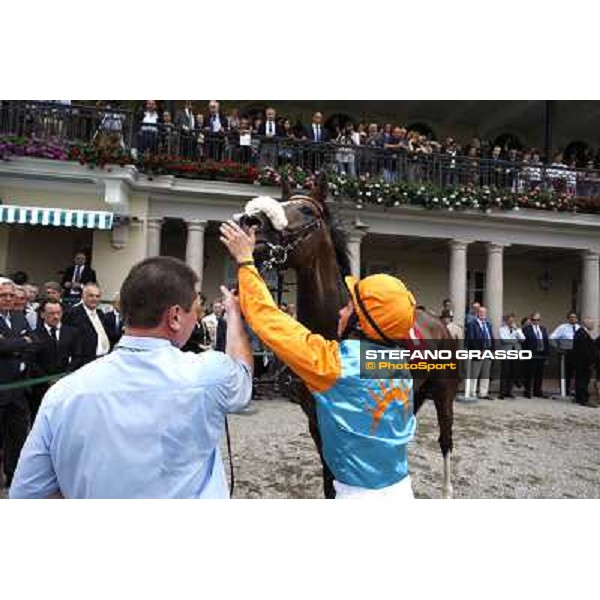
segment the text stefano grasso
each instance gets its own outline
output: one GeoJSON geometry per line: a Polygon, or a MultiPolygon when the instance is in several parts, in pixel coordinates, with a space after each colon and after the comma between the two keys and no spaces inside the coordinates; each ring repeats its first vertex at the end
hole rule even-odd
{"type": "Polygon", "coordinates": [[[365,350],[364,358],[371,361],[384,360],[405,360],[409,361],[420,360],[440,360],[444,361],[451,360],[481,360],[485,359],[502,360],[528,360],[532,359],[532,351],[528,350],[468,350],[460,349],[455,351],[449,350],[418,350],[379,348],[375,349],[371,348],[365,350]]]}

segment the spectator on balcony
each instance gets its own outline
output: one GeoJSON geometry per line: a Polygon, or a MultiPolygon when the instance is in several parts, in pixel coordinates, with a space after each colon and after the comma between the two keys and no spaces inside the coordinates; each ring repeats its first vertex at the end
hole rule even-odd
{"type": "Polygon", "coordinates": [[[359,140],[352,123],[347,123],[336,138],[335,143],[342,148],[336,151],[336,161],[338,173],[342,175],[347,175],[351,177],[356,177],[355,158],[355,153],[352,147],[358,145],[359,140]]]}
{"type": "Polygon", "coordinates": [[[126,116],[122,113],[116,112],[112,110],[112,103],[108,102],[100,115],[100,122],[92,140],[99,148],[109,150],[121,147],[124,148],[123,133],[123,127],[126,116]]]}
{"type": "Polygon", "coordinates": [[[160,118],[157,109],[157,104],[155,100],[147,100],[145,104],[145,108],[141,118],[138,136],[138,150],[143,153],[147,151],[156,153],[158,140],[158,131],[160,118]]]}
{"type": "Polygon", "coordinates": [[[196,146],[197,144],[196,155],[198,160],[202,160],[205,156],[204,147],[205,141],[204,116],[201,112],[196,115],[196,146]]]}
{"type": "Polygon", "coordinates": [[[220,113],[220,106],[217,101],[211,100],[208,105],[208,113],[203,121],[206,134],[205,142],[207,147],[207,157],[212,160],[218,161],[222,160],[225,144],[225,139],[224,137],[227,132],[228,128],[226,117],[220,113]]]}
{"type": "Polygon", "coordinates": [[[240,118],[239,109],[233,108],[230,113],[227,117],[227,123],[229,131],[239,129],[241,119],[240,118]]]}
{"type": "Polygon", "coordinates": [[[474,146],[471,146],[468,151],[467,156],[468,156],[467,167],[467,182],[472,185],[476,186],[479,184],[480,166],[480,162],[478,148],[474,146]]]}
{"type": "Polygon", "coordinates": [[[303,139],[316,143],[329,142],[330,138],[328,131],[324,127],[322,123],[323,119],[323,116],[321,112],[314,112],[311,125],[307,126],[304,131],[303,139]]]}
{"type": "Polygon", "coordinates": [[[175,125],[178,130],[180,138],[180,151],[183,157],[189,159],[194,159],[196,154],[196,142],[194,133],[196,129],[196,119],[194,114],[193,105],[191,100],[186,100],[183,109],[176,112],[175,125]]]}
{"type": "Polygon", "coordinates": [[[262,137],[260,148],[260,164],[263,165],[275,166],[277,155],[277,149],[276,138],[281,137],[282,132],[276,120],[277,115],[274,107],[268,107],[265,113],[265,121],[260,124],[257,130],[257,134],[262,137]]]}
{"type": "Polygon", "coordinates": [[[385,123],[383,127],[381,134],[381,147],[385,147],[385,145],[389,143],[392,139],[393,125],[389,123],[385,123]]]}
{"type": "Polygon", "coordinates": [[[239,137],[239,143],[238,143],[236,160],[245,164],[252,164],[253,160],[253,139],[251,126],[248,118],[242,117],[236,131],[239,137]]]}
{"type": "Polygon", "coordinates": [[[404,134],[403,128],[396,126],[392,131],[391,135],[386,139],[385,129],[383,137],[384,143],[383,148],[388,151],[385,156],[384,175],[385,182],[398,182],[402,171],[401,162],[404,157],[401,153],[407,150],[407,145],[408,141],[404,134]]]}
{"type": "Polygon", "coordinates": [[[161,153],[169,155],[179,152],[178,134],[172,121],[171,115],[169,111],[163,111],[162,117],[162,121],[159,133],[159,148],[161,153]]]}
{"type": "Polygon", "coordinates": [[[367,125],[364,123],[359,123],[356,129],[359,141],[359,145],[364,145],[366,141],[367,137],[367,125]]]}
{"type": "Polygon", "coordinates": [[[295,155],[295,147],[294,142],[296,141],[297,137],[291,122],[290,119],[284,118],[286,119],[282,119],[280,129],[282,138],[278,146],[278,164],[281,166],[288,164],[294,160],[295,155]]]}

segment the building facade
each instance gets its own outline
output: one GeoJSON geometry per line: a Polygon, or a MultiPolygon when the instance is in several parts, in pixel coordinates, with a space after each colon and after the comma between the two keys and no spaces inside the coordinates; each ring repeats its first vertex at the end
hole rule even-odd
{"type": "MultiPolygon", "coordinates": [[[[131,266],[145,257],[163,254],[182,258],[199,273],[204,294],[211,300],[219,296],[219,285],[235,283],[235,269],[218,238],[218,224],[240,211],[246,202],[257,195],[279,196],[279,189],[253,185],[176,178],[172,176],[146,177],[130,166],[94,170],[74,162],[21,158],[0,164],[0,273],[8,275],[22,269],[36,283],[59,279],[76,251],[85,250],[96,272],[106,300],[116,293],[131,266]]],[[[467,304],[476,299],[487,305],[494,325],[499,326],[502,313],[515,312],[519,318],[537,310],[549,329],[562,322],[568,309],[600,319],[600,217],[594,215],[528,210],[483,213],[479,211],[433,211],[411,206],[384,209],[376,206],[358,208],[352,203],[332,200],[332,209],[348,232],[353,271],[360,275],[384,271],[401,277],[414,292],[419,303],[437,314],[445,297],[452,298],[457,322],[462,323],[467,304]]],[[[295,293],[293,272],[284,278],[284,300],[293,301],[295,293]]]]}

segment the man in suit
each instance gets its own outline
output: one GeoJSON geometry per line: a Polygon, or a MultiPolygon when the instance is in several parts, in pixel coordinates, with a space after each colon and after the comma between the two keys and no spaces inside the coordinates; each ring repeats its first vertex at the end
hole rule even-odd
{"type": "Polygon", "coordinates": [[[222,157],[226,134],[228,125],[226,117],[221,113],[218,101],[210,100],[208,107],[208,114],[204,117],[203,122],[205,128],[207,132],[205,139],[207,147],[207,154],[208,158],[216,161],[220,161],[222,157]]]}
{"type": "MultiPolygon", "coordinates": [[[[466,346],[467,350],[477,350],[481,351],[488,350],[494,351],[494,338],[492,328],[487,316],[487,307],[480,306],[477,311],[477,317],[469,321],[467,325],[466,346]]],[[[473,395],[477,395],[477,387],[479,381],[479,398],[484,399],[491,399],[489,395],[489,385],[492,360],[488,358],[471,361],[471,391],[473,395]]]]}
{"type": "MultiPolygon", "coordinates": [[[[46,299],[41,302],[39,311],[40,319],[38,326],[33,336],[38,345],[32,356],[33,364],[29,374],[31,378],[43,377],[76,370],[81,364],[81,351],[79,331],[75,328],[62,324],[63,309],[61,304],[55,300],[46,299]]],[[[31,422],[33,423],[43,397],[50,386],[50,382],[34,385],[30,399],[29,406],[31,414],[31,422]]]]}
{"type": "MultiPolygon", "coordinates": [[[[2,278],[0,282],[0,385],[17,383],[24,378],[26,364],[29,360],[30,352],[34,345],[24,315],[13,311],[14,285],[10,279],[2,278]]],[[[0,391],[0,425],[4,447],[4,454],[3,465],[6,487],[10,487],[20,453],[27,436],[29,425],[29,412],[25,392],[22,388],[18,389],[0,391]]]]}
{"type": "Polygon", "coordinates": [[[206,298],[201,294],[199,294],[199,303],[197,306],[197,320],[191,335],[187,342],[181,349],[183,352],[192,352],[198,354],[211,349],[211,339],[208,327],[204,321],[205,313],[205,306],[206,298]]]}
{"type": "Polygon", "coordinates": [[[61,283],[64,291],[63,293],[65,300],[67,300],[72,304],[76,303],[81,297],[83,286],[89,283],[97,283],[96,275],[95,271],[86,264],[86,256],[84,252],[78,252],[74,258],[74,264],[66,269],[61,283]]]}
{"type": "Polygon", "coordinates": [[[526,339],[522,342],[522,349],[532,351],[532,359],[526,362],[526,374],[525,397],[532,398],[532,387],[534,397],[546,398],[542,391],[542,384],[545,359],[550,355],[548,335],[545,327],[541,323],[541,314],[537,312],[531,315],[530,322],[521,329],[526,339]]]}
{"type": "MultiPolygon", "coordinates": [[[[330,137],[328,132],[323,126],[323,115],[319,112],[313,114],[311,125],[305,128],[302,140],[310,141],[314,144],[326,143],[330,141],[330,137]]],[[[314,172],[322,169],[325,165],[326,159],[325,152],[312,146],[309,150],[308,168],[314,172]]]]}
{"type": "Polygon", "coordinates": [[[96,284],[88,283],[83,289],[82,302],[69,309],[65,314],[63,320],[64,324],[78,329],[80,334],[81,354],[81,361],[83,365],[109,353],[111,345],[103,313],[97,307],[101,298],[100,288],[96,284]]]}
{"type": "Polygon", "coordinates": [[[112,310],[104,314],[104,322],[111,345],[111,350],[116,345],[122,336],[124,331],[125,325],[121,316],[120,307],[120,297],[118,292],[114,298],[112,304],[112,310]]]}
{"type": "Polygon", "coordinates": [[[192,101],[185,101],[184,109],[177,112],[175,118],[175,125],[178,129],[180,133],[181,147],[181,151],[183,156],[188,159],[194,160],[197,146],[194,132],[196,128],[196,119],[193,108],[192,101]]]}
{"type": "Polygon", "coordinates": [[[283,136],[280,126],[276,122],[276,111],[272,106],[266,109],[266,117],[259,127],[257,133],[261,137],[260,156],[260,164],[263,165],[275,166],[277,158],[277,139],[283,136]]]}
{"type": "Polygon", "coordinates": [[[549,337],[551,343],[555,344],[560,356],[564,356],[565,368],[565,381],[566,395],[571,396],[571,382],[575,366],[572,355],[573,345],[573,340],[576,333],[580,326],[578,322],[578,314],[572,311],[567,314],[567,322],[559,325],[549,337]]]}
{"type": "Polygon", "coordinates": [[[588,394],[589,385],[593,369],[597,367],[599,358],[598,353],[598,348],[591,335],[595,324],[592,318],[586,317],[574,335],[573,342],[572,356],[575,369],[575,402],[583,406],[590,406],[588,394]]]}

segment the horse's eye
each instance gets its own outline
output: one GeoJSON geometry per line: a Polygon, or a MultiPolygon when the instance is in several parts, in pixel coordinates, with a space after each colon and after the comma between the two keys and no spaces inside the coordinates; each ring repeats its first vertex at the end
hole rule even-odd
{"type": "Polygon", "coordinates": [[[307,216],[314,216],[314,214],[311,208],[307,206],[301,206],[299,209],[300,212],[307,216]]]}
{"type": "Polygon", "coordinates": [[[262,230],[263,222],[259,217],[255,216],[243,216],[240,221],[240,226],[248,228],[254,227],[258,230],[262,230]]]}

